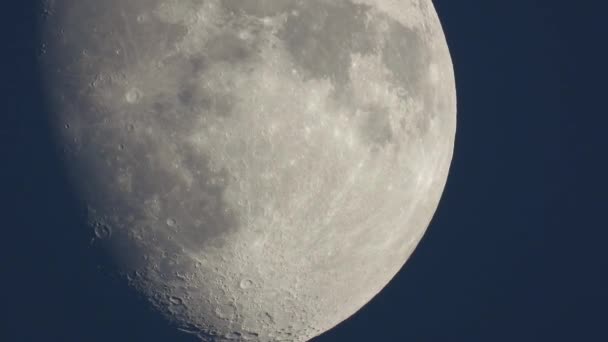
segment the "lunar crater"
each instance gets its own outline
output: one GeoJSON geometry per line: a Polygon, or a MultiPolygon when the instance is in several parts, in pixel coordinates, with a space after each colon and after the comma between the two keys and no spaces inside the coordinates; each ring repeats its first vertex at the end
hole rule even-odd
{"type": "Polygon", "coordinates": [[[117,261],[118,269],[130,275],[128,281],[171,321],[204,341],[304,341],[334,326],[366,304],[398,272],[423,234],[441,195],[452,153],[455,124],[454,76],[441,28],[430,0],[310,0],[186,0],[55,0],[44,13],[44,54],[40,56],[45,83],[59,131],[57,143],[66,151],[68,168],[80,196],[91,207],[93,246],[100,246],[117,261]]]}

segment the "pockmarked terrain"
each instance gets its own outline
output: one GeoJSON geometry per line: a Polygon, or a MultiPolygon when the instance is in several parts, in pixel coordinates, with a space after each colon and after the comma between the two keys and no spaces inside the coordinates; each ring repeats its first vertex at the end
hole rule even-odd
{"type": "Polygon", "coordinates": [[[174,324],[206,341],[304,341],[322,333],[355,313],[384,287],[407,260],[424,233],[440,199],[452,157],[456,120],[456,102],[452,64],[440,22],[430,0],[105,0],[47,0],[41,15],[44,48],[40,57],[57,140],[81,200],[86,204],[94,248],[102,248],[117,261],[117,271],[174,324]]]}

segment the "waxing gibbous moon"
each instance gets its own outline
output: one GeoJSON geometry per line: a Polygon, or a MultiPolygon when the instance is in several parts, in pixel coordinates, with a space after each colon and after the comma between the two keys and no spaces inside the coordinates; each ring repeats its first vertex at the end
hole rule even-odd
{"type": "Polygon", "coordinates": [[[307,341],[348,318],[377,294],[402,267],[425,232],[440,199],[452,157],[456,122],[456,97],[451,59],[440,23],[431,0],[47,0],[41,17],[44,52],[40,57],[56,138],[81,201],[86,204],[93,245],[115,259],[116,271],[180,329],[198,336],[204,341],[307,341]]]}

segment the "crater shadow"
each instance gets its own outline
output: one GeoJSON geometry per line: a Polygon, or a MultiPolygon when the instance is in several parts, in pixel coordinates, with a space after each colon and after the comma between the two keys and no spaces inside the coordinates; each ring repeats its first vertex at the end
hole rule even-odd
{"type": "Polygon", "coordinates": [[[1,227],[4,234],[1,240],[2,257],[0,262],[3,317],[0,329],[0,341],[146,341],[150,340],[173,341],[198,341],[194,337],[179,332],[158,314],[122,280],[112,273],[113,267],[109,258],[91,242],[96,231],[86,224],[85,206],[78,201],[75,190],[70,184],[58,148],[54,143],[50,122],[50,112],[44,97],[38,62],[38,55],[45,52],[40,40],[40,18],[44,16],[42,0],[23,0],[6,3],[1,15],[0,22],[7,26],[4,45],[5,69],[1,95],[5,107],[0,119],[0,199],[1,227]]]}

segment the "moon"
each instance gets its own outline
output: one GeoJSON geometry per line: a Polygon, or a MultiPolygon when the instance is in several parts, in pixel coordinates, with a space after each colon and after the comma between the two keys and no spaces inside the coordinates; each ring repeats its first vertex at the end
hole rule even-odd
{"type": "Polygon", "coordinates": [[[93,246],[110,255],[118,273],[179,329],[197,336],[203,341],[306,341],[328,330],[358,311],[392,279],[415,249],[434,214],[446,181],[453,152],[456,123],[456,92],[451,58],[439,19],[431,0],[47,0],[41,13],[43,50],[40,60],[55,135],[70,176],[87,213],[93,246]]]}

